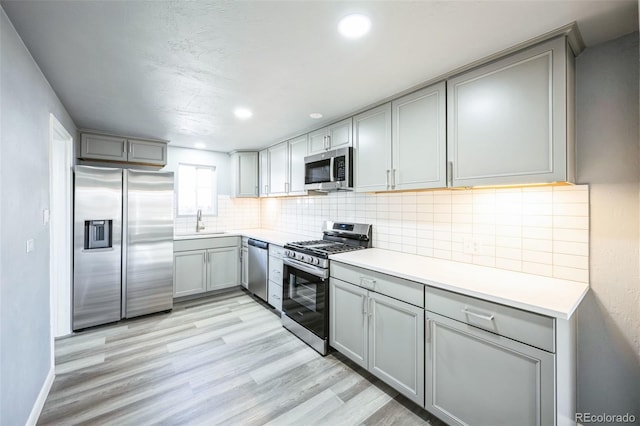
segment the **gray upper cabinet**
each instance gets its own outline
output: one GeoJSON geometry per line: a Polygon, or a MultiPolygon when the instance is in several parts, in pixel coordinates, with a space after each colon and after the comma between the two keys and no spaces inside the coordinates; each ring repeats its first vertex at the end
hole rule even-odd
{"type": "Polygon", "coordinates": [[[339,122],[312,132],[308,134],[309,140],[309,151],[308,156],[329,150],[352,146],[352,119],[348,118],[339,122]]]}
{"type": "Polygon", "coordinates": [[[164,166],[167,162],[167,142],[162,141],[135,139],[123,137],[89,133],[81,133],[80,158],[86,160],[93,160],[137,163],[158,166],[164,166]]]}
{"type": "Polygon", "coordinates": [[[574,84],[574,60],[565,38],[561,37],[540,44],[457,76],[448,81],[448,130],[449,164],[452,169],[451,185],[455,187],[464,186],[543,183],[574,180],[573,88],[574,84]]]}
{"type": "Polygon", "coordinates": [[[308,137],[306,134],[296,138],[274,145],[259,153],[260,171],[260,196],[306,195],[307,193],[304,188],[305,182],[304,157],[308,154],[308,137]]]}
{"type": "Polygon", "coordinates": [[[393,189],[404,190],[446,187],[446,86],[444,81],[400,98],[392,102],[393,129],[392,144],[392,174],[391,178],[393,189]]]}
{"type": "Polygon", "coordinates": [[[83,133],[81,136],[81,141],[80,158],[85,159],[89,159],[113,161],[127,161],[128,150],[127,147],[127,139],[125,138],[110,136],[95,134],[89,134],[83,133]]]}
{"type": "Polygon", "coordinates": [[[354,126],[354,150],[355,190],[364,192],[371,191],[383,191],[391,189],[390,173],[392,168],[391,137],[391,103],[388,103],[355,116],[353,120],[354,126]]]}
{"type": "Polygon", "coordinates": [[[354,117],[355,179],[356,191],[404,190],[446,187],[446,96],[445,83],[441,82],[365,112],[354,117]]]}
{"type": "Polygon", "coordinates": [[[288,141],[289,147],[289,180],[288,191],[289,195],[306,195],[307,193],[304,188],[305,182],[305,176],[304,157],[308,155],[308,138],[306,134],[288,141]]]}
{"type": "Polygon", "coordinates": [[[232,192],[234,197],[256,197],[259,195],[258,170],[258,152],[236,152],[231,155],[232,167],[232,192]]]}
{"type": "Polygon", "coordinates": [[[269,159],[268,150],[266,149],[259,152],[259,194],[261,197],[269,195],[269,159]]]}
{"type": "Polygon", "coordinates": [[[144,140],[128,139],[128,148],[129,150],[127,158],[128,162],[141,163],[162,166],[166,165],[167,161],[167,144],[163,142],[149,141],[144,140]]]}
{"type": "Polygon", "coordinates": [[[289,170],[288,147],[288,142],[282,142],[267,149],[268,155],[269,172],[268,177],[268,191],[269,195],[286,195],[288,192],[288,178],[289,170]]]}

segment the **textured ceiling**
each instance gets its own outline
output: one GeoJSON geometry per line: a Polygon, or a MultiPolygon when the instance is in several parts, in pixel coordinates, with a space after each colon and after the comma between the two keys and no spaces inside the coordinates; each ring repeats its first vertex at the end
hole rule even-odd
{"type": "Polygon", "coordinates": [[[1,1],[2,6],[78,127],[136,136],[169,139],[172,145],[192,147],[200,141],[210,150],[225,151],[265,147],[328,122],[469,63],[577,20],[587,47],[638,29],[638,4],[636,0],[572,1],[380,1],[358,2],[318,1],[18,1],[1,1]],[[369,15],[373,22],[372,31],[361,40],[343,40],[336,31],[338,19],[353,11],[369,15]],[[253,109],[254,117],[243,122],[233,117],[233,109],[242,106],[253,109]],[[321,112],[325,117],[320,121],[309,118],[310,112],[321,112]]]}

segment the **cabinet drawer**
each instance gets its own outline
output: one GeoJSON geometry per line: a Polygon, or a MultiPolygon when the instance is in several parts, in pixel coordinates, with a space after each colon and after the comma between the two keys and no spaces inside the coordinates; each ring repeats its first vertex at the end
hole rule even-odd
{"type": "Polygon", "coordinates": [[[268,303],[272,306],[279,311],[282,311],[282,296],[283,298],[282,286],[270,280],[268,284],[268,303]]]}
{"type": "Polygon", "coordinates": [[[281,258],[278,258],[273,256],[269,256],[269,272],[268,274],[269,280],[282,285],[283,262],[281,258]]]}
{"type": "Polygon", "coordinates": [[[332,261],[330,267],[330,275],[336,278],[391,297],[420,307],[424,307],[424,285],[415,282],[392,276],[338,262],[332,261]]]}
{"type": "Polygon", "coordinates": [[[451,292],[427,286],[425,297],[427,310],[492,332],[530,345],[551,352],[555,352],[555,319],[541,315],[451,292]]]}
{"type": "Polygon", "coordinates": [[[204,238],[189,240],[180,240],[174,241],[174,252],[191,250],[206,249],[237,246],[239,241],[237,235],[232,237],[224,237],[204,238]]]}
{"type": "Polygon", "coordinates": [[[275,257],[282,259],[284,251],[283,247],[271,244],[269,246],[269,255],[275,257]]]}

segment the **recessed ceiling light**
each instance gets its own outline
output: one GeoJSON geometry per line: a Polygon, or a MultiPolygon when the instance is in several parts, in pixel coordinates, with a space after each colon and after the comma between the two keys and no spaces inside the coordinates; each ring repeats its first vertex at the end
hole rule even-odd
{"type": "Polygon", "coordinates": [[[236,108],[234,111],[235,116],[240,119],[246,119],[251,118],[253,114],[251,110],[244,108],[236,108]]]}
{"type": "Polygon", "coordinates": [[[194,147],[198,149],[203,149],[207,146],[203,143],[199,142],[197,143],[195,143],[194,147]]]}
{"type": "Polygon", "coordinates": [[[323,117],[324,116],[320,113],[316,113],[318,112],[309,114],[310,117],[314,119],[318,119],[323,117]]]}
{"type": "Polygon", "coordinates": [[[367,16],[360,14],[351,14],[341,19],[338,25],[338,30],[344,37],[353,39],[358,38],[363,36],[370,30],[371,26],[371,20],[367,16]]]}

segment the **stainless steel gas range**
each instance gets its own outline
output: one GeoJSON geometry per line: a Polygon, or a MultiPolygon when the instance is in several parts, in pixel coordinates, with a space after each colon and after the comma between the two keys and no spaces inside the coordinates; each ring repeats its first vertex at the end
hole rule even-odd
{"type": "Polygon", "coordinates": [[[372,233],[371,225],[356,223],[335,222],[327,221],[324,226],[322,240],[305,241],[289,243],[284,246],[283,293],[283,309],[282,320],[283,326],[324,356],[328,353],[329,313],[329,255],[371,247],[372,233]]]}

